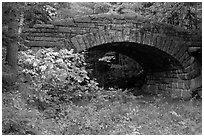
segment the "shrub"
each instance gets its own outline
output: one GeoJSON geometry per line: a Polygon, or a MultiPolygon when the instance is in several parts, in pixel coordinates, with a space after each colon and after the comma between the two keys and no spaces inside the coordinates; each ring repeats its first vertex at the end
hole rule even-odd
{"type": "Polygon", "coordinates": [[[39,49],[36,53],[32,50],[22,51],[19,54],[19,64],[21,68],[21,73],[29,74],[32,78],[32,83],[38,96],[36,99],[41,101],[41,102],[45,101],[50,102],[48,101],[55,102],[64,102],[72,100],[74,98],[80,98],[83,96],[88,96],[93,94],[97,88],[97,83],[92,80],[88,77],[87,72],[85,69],[86,64],[84,60],[83,54],[73,53],[73,50],[68,51],[67,49],[62,49],[58,51],[54,51],[51,47],[46,49],[39,49]]]}

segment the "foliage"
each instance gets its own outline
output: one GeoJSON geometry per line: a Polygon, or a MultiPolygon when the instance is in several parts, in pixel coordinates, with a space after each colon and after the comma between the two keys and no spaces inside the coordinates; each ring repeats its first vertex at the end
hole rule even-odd
{"type": "Polygon", "coordinates": [[[63,3],[63,5],[68,5],[66,6],[60,7],[57,9],[56,10],[56,17],[53,19],[58,20],[68,18],[70,18],[78,16],[89,15],[93,14],[93,10],[90,7],[91,3],[78,3],[72,2],[74,3],[63,3]]]}
{"type": "Polygon", "coordinates": [[[201,115],[198,104],[189,106],[190,101],[188,102],[182,102],[172,103],[171,101],[167,101],[164,103],[161,102],[168,99],[160,99],[156,97],[148,100],[144,99],[143,97],[139,99],[131,96],[131,95],[124,97],[124,94],[120,94],[121,91],[111,90],[109,91],[103,91],[103,95],[97,97],[101,97],[94,99],[89,103],[83,106],[69,105],[64,105],[62,111],[59,116],[56,123],[52,126],[52,130],[47,134],[71,134],[75,135],[79,134],[94,135],[104,135],[110,134],[114,135],[129,134],[146,134],[144,135],[153,134],[163,134],[161,135],[175,134],[180,135],[185,134],[201,134],[201,115]],[[117,96],[117,97],[113,99],[113,96],[117,96]]]}
{"type": "Polygon", "coordinates": [[[81,2],[77,3],[73,2],[74,3],[64,3],[61,5],[69,5],[60,7],[55,11],[57,15],[55,19],[57,20],[67,18],[71,18],[76,16],[80,16],[94,14],[113,12],[113,11],[119,14],[137,14],[142,15],[147,18],[148,18],[153,21],[165,22],[174,25],[178,25],[186,29],[200,29],[201,25],[202,13],[202,8],[201,3],[191,2],[179,2],[181,3],[175,2],[81,2]]]}
{"type": "Polygon", "coordinates": [[[23,9],[24,15],[25,20],[24,25],[29,25],[27,26],[31,27],[36,24],[48,23],[48,22],[52,20],[53,16],[55,16],[55,9],[51,7],[52,3],[40,2],[27,2],[29,3],[25,3],[25,8],[23,9]]]}
{"type": "Polygon", "coordinates": [[[6,34],[6,31],[8,31],[7,25],[12,22],[16,22],[14,21],[20,22],[20,16],[22,15],[24,19],[23,25],[26,26],[32,26],[35,24],[47,23],[52,20],[52,16],[56,15],[55,14],[55,9],[51,7],[52,5],[52,3],[41,2],[3,2],[2,5],[2,14],[3,34],[6,34]]]}
{"type": "Polygon", "coordinates": [[[3,97],[3,130],[4,134],[30,134],[53,135],[122,135],[126,134],[131,135],[154,135],[152,134],[161,135],[197,135],[202,133],[202,124],[201,101],[197,100],[184,101],[172,100],[166,98],[154,96],[134,96],[131,94],[125,93],[120,90],[111,89],[107,90],[101,89],[97,91],[97,96],[89,101],[74,103],[61,103],[58,107],[49,107],[43,111],[30,107],[23,100],[24,95],[18,92],[12,95],[7,93],[3,97]]]}
{"type": "Polygon", "coordinates": [[[201,24],[201,19],[198,15],[200,14],[198,8],[201,3],[190,3],[186,2],[182,3],[172,2],[166,2],[162,3],[158,2],[159,3],[155,2],[149,7],[144,10],[142,14],[145,14],[150,18],[154,20],[158,20],[161,22],[165,22],[174,25],[178,25],[186,29],[198,29],[200,22],[201,24]]]}
{"type": "Polygon", "coordinates": [[[14,2],[9,3],[11,2],[3,2],[2,5],[2,24],[4,25],[9,23],[10,22],[14,21],[15,17],[20,15],[20,11],[23,9],[23,5],[22,3],[14,2]]]}
{"type": "Polygon", "coordinates": [[[97,89],[97,83],[96,83],[88,77],[85,67],[86,63],[85,64],[83,56],[77,53],[73,53],[73,50],[68,51],[67,49],[62,49],[57,52],[50,48],[48,49],[39,49],[36,53],[31,50],[23,51],[19,53],[19,64],[22,69],[21,72],[31,75],[33,84],[38,92],[43,93],[43,91],[46,95],[50,95],[40,101],[52,100],[61,102],[65,102],[75,97],[79,98],[86,94],[90,94],[97,89]]]}
{"type": "Polygon", "coordinates": [[[16,135],[21,134],[19,135],[26,134],[38,134],[38,132],[35,128],[35,125],[39,123],[36,123],[42,120],[42,114],[36,109],[32,108],[28,108],[27,103],[26,105],[26,100],[24,100],[25,95],[22,94],[21,91],[17,90],[16,91],[8,92],[1,94],[3,95],[2,100],[2,133],[8,135],[16,135]]]}
{"type": "Polygon", "coordinates": [[[106,13],[109,12],[111,5],[109,3],[105,2],[99,2],[95,4],[94,7],[94,14],[106,13]]]}

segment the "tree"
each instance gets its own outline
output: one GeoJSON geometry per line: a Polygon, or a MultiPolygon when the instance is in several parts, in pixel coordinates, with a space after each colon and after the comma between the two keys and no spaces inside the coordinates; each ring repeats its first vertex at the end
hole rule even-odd
{"type": "Polygon", "coordinates": [[[41,24],[45,23],[45,24],[52,20],[53,16],[55,16],[55,12],[54,3],[42,2],[28,2],[30,3],[25,3],[25,7],[23,9],[24,14],[25,18],[25,25],[29,25],[27,26],[31,27],[36,24],[41,24]]]}
{"type": "Polygon", "coordinates": [[[2,78],[3,82],[5,82],[10,85],[14,83],[17,79],[18,63],[18,59],[17,55],[19,42],[22,40],[20,36],[21,36],[22,27],[25,25],[31,26],[37,23],[42,22],[40,23],[45,22],[45,23],[51,19],[50,14],[50,8],[47,8],[47,3],[31,3],[21,2],[23,3],[17,2],[3,2],[2,5],[2,23],[3,29],[2,33],[3,37],[2,41],[4,47],[5,45],[6,49],[6,64],[3,64],[3,73],[4,71],[2,78]]]}
{"type": "Polygon", "coordinates": [[[3,73],[3,77],[2,78],[3,82],[7,82],[8,84],[12,84],[16,81],[17,75],[17,58],[18,44],[17,44],[19,36],[18,33],[19,33],[18,29],[19,25],[18,20],[19,15],[18,8],[17,8],[19,3],[3,3],[2,6],[2,11],[3,17],[2,15],[3,21],[3,26],[6,26],[3,32],[3,40],[7,41],[8,42],[3,42],[7,44],[6,47],[6,59],[8,67],[3,67],[3,69],[5,68],[7,71],[7,73],[3,73]]]}

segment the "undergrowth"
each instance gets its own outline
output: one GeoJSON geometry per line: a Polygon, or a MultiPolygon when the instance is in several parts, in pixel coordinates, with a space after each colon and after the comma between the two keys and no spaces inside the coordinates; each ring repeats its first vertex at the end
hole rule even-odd
{"type": "Polygon", "coordinates": [[[26,104],[20,96],[13,97],[13,96],[8,97],[8,96],[3,99],[6,105],[3,105],[3,134],[31,134],[54,135],[107,135],[119,135],[123,134],[146,135],[187,135],[202,134],[202,123],[201,104],[198,100],[190,101],[181,101],[176,103],[166,102],[165,103],[161,100],[166,100],[165,98],[161,99],[157,97],[152,97],[146,101],[145,96],[141,98],[130,95],[123,95],[120,90],[115,91],[115,94],[110,95],[109,91],[103,91],[104,96],[99,96],[88,101],[84,101],[72,103],[66,103],[46,108],[46,109],[42,111],[26,104]],[[9,102],[8,98],[13,98],[9,102]]]}
{"type": "Polygon", "coordinates": [[[57,52],[51,49],[42,49],[36,52],[29,50],[19,54],[20,58],[19,65],[21,67],[19,79],[15,86],[11,89],[9,91],[3,92],[2,119],[2,130],[3,134],[21,135],[23,134],[58,135],[119,135],[123,134],[146,135],[152,135],[154,134],[161,135],[176,134],[174,135],[202,134],[202,109],[201,101],[197,100],[183,101],[172,101],[160,96],[135,96],[131,93],[117,89],[110,89],[106,90],[98,87],[96,83],[88,77],[84,65],[83,56],[76,54],[71,51],[63,50],[57,52]]]}

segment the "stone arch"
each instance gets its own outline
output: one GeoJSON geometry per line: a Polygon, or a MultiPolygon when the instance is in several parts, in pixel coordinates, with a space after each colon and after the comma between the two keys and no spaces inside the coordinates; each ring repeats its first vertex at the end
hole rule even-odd
{"type": "Polygon", "coordinates": [[[81,51],[92,47],[109,43],[116,42],[132,42],[150,46],[158,49],[170,55],[180,62],[183,68],[184,68],[183,71],[187,73],[189,73],[189,75],[184,76],[184,78],[189,79],[191,78],[190,73],[194,73],[191,70],[196,68],[195,65],[196,64],[192,65],[192,63],[195,59],[188,54],[188,49],[187,42],[186,42],[180,38],[175,36],[169,36],[162,34],[156,34],[149,32],[142,32],[137,30],[131,31],[130,28],[124,28],[123,30],[119,31],[109,30],[109,31],[102,29],[98,29],[98,31],[96,32],[89,33],[82,35],[78,35],[74,37],[70,38],[73,44],[77,51],[81,51]]]}
{"type": "Polygon", "coordinates": [[[109,30],[111,31],[106,31],[99,29],[98,32],[94,32],[76,36],[71,38],[71,40],[74,46],[78,52],[82,51],[83,50],[91,48],[95,46],[116,42],[131,42],[139,44],[145,45],[156,48],[170,55],[180,62],[181,63],[183,68],[186,68],[189,64],[188,60],[189,62],[190,57],[187,51],[188,51],[188,47],[186,45],[187,43],[180,38],[178,37],[166,36],[162,34],[156,34],[149,32],[143,33],[145,32],[138,31],[134,31],[134,33],[130,32],[130,28],[125,28],[125,29],[121,31],[117,31],[109,30]]]}
{"type": "Polygon", "coordinates": [[[138,31],[138,30],[133,31],[129,28],[124,28],[122,31],[98,29],[98,31],[75,36],[70,39],[72,43],[78,52],[101,45],[113,43],[131,42],[132,43],[139,44],[140,46],[145,45],[163,52],[174,58],[176,60],[182,65],[181,69],[174,70],[167,72],[157,72],[149,76],[149,84],[146,88],[153,91],[153,92],[158,93],[158,90],[164,90],[172,97],[176,98],[178,97],[187,98],[191,96],[190,81],[195,73],[197,73],[195,63],[193,63],[193,58],[189,56],[187,43],[180,38],[175,36],[169,36],[162,34],[154,34],[156,33],[138,31]],[[160,77],[162,79],[162,83],[155,83],[155,81],[160,81],[160,77]]]}

